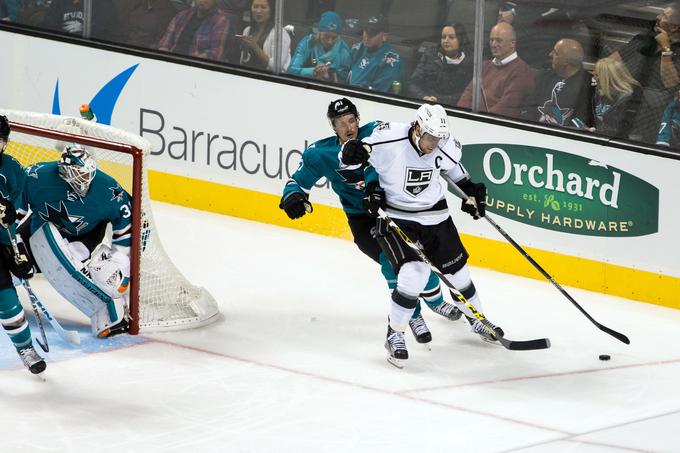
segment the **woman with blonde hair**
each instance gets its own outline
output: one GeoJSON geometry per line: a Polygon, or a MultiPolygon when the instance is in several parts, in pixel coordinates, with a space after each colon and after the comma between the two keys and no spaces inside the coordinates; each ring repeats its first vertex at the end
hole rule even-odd
{"type": "Polygon", "coordinates": [[[596,86],[593,104],[595,123],[595,131],[602,134],[624,138],[628,138],[640,103],[641,93],[640,84],[635,80],[626,67],[620,60],[609,57],[597,60],[593,73],[593,80],[596,86]]]}

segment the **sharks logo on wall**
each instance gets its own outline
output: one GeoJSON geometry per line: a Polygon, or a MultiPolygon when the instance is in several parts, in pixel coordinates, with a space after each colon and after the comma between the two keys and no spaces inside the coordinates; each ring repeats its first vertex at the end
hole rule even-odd
{"type": "MultiPolygon", "coordinates": [[[[135,64],[114,77],[101,88],[95,95],[89,103],[90,107],[95,114],[99,123],[103,124],[110,125],[114,108],[121,93],[128,81],[139,65],[135,64]]],[[[57,79],[54,92],[52,106],[52,114],[61,115],[61,107],[59,91],[61,81],[57,79]]],[[[85,99],[81,99],[77,105],[84,103],[85,99]]]]}

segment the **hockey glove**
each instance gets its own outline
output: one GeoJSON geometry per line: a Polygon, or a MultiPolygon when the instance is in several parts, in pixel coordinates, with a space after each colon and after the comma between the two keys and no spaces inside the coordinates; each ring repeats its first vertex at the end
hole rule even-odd
{"type": "Polygon", "coordinates": [[[354,165],[367,163],[372,150],[371,145],[356,139],[347,141],[342,147],[341,156],[342,163],[346,165],[354,165]]]}
{"type": "Polygon", "coordinates": [[[17,217],[16,211],[12,203],[8,200],[4,198],[0,197],[0,226],[7,228],[16,221],[17,217]]]}
{"type": "Polygon", "coordinates": [[[34,273],[34,268],[33,261],[27,250],[25,243],[21,242],[17,242],[18,255],[14,253],[12,246],[6,246],[6,251],[5,255],[7,256],[6,262],[11,273],[18,278],[23,280],[27,280],[33,277],[34,273]]]}
{"type": "Polygon", "coordinates": [[[378,210],[382,208],[384,210],[386,207],[385,191],[379,187],[377,183],[369,183],[366,188],[366,195],[363,199],[363,207],[369,216],[374,217],[378,217],[379,215],[378,210]]]}
{"type": "Polygon", "coordinates": [[[290,219],[296,219],[301,217],[307,213],[311,213],[313,210],[311,203],[308,202],[306,197],[301,192],[293,192],[281,200],[279,208],[284,210],[290,219]]]}
{"type": "Polygon", "coordinates": [[[469,180],[458,186],[468,195],[468,199],[462,201],[461,209],[472,216],[476,220],[485,216],[485,203],[487,190],[485,185],[482,183],[474,183],[469,180]]]}

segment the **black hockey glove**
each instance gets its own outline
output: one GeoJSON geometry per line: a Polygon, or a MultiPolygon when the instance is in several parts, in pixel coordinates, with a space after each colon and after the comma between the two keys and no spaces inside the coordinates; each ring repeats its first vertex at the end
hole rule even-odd
{"type": "Polygon", "coordinates": [[[371,145],[356,139],[347,141],[342,147],[341,158],[343,164],[348,165],[354,165],[367,163],[372,150],[371,145]]]}
{"type": "Polygon", "coordinates": [[[486,204],[485,203],[487,190],[485,185],[482,183],[474,183],[469,180],[464,183],[459,185],[459,186],[468,197],[468,199],[462,201],[461,209],[472,216],[476,220],[482,217],[484,217],[486,204]]]}
{"type": "Polygon", "coordinates": [[[6,262],[11,273],[19,279],[27,280],[33,277],[34,273],[34,268],[33,261],[27,250],[25,243],[18,241],[17,246],[19,253],[18,255],[15,254],[11,246],[4,246],[5,250],[6,262]]]}
{"type": "Polygon", "coordinates": [[[365,190],[366,194],[363,200],[363,207],[369,216],[374,217],[378,217],[379,215],[378,211],[381,207],[384,211],[386,207],[385,191],[376,183],[369,183],[365,190]]]}
{"type": "Polygon", "coordinates": [[[301,192],[293,192],[281,200],[279,208],[284,210],[290,219],[296,219],[301,217],[307,213],[311,213],[313,210],[311,203],[308,202],[306,197],[301,192]]]}
{"type": "Polygon", "coordinates": [[[0,196],[0,226],[7,228],[16,221],[17,217],[16,211],[12,203],[8,200],[0,196]]]}

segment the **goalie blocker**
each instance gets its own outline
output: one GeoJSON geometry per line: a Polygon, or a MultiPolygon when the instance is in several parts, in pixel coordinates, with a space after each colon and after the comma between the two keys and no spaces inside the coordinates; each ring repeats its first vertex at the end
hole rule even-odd
{"type": "Polygon", "coordinates": [[[45,277],[61,296],[71,303],[91,320],[92,333],[100,337],[107,337],[126,332],[129,327],[128,311],[129,257],[123,252],[111,249],[105,244],[100,244],[93,252],[90,259],[90,252],[84,244],[78,241],[70,242],[63,238],[55,226],[49,222],[44,224],[31,235],[30,242],[31,250],[36,263],[45,277]]]}

